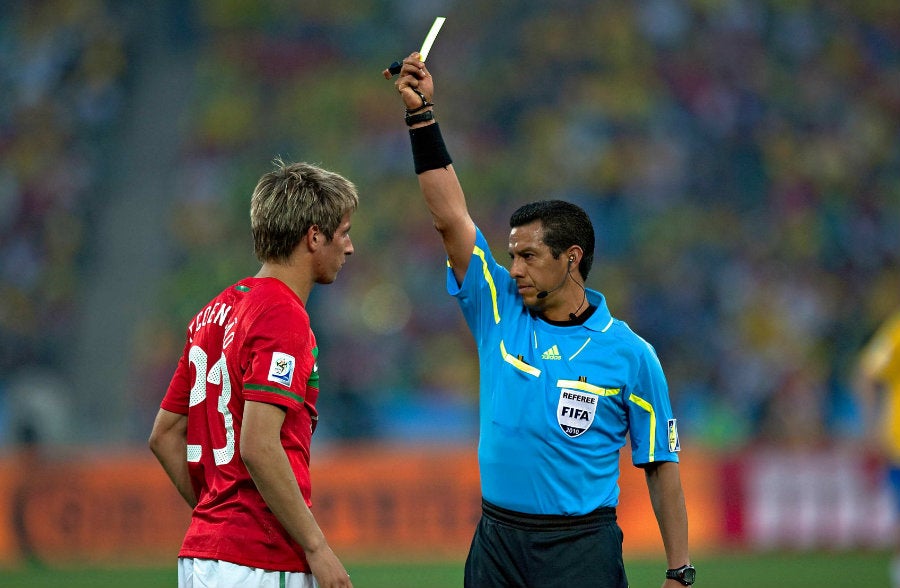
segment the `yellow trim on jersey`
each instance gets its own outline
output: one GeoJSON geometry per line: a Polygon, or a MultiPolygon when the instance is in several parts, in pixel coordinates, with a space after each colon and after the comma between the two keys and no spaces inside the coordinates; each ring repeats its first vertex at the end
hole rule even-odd
{"type": "Polygon", "coordinates": [[[618,394],[621,392],[621,388],[607,388],[593,385],[585,382],[574,380],[559,380],[556,386],[574,389],[598,395],[599,396],[613,396],[618,394]]]}
{"type": "Polygon", "coordinates": [[[650,443],[648,459],[649,462],[653,462],[655,457],[655,444],[656,418],[655,411],[650,403],[632,393],[629,397],[629,400],[649,413],[650,417],[650,430],[649,439],[650,443]]]}
{"type": "Polygon", "coordinates": [[[507,352],[503,341],[501,339],[500,346],[500,350],[504,361],[510,364],[514,367],[535,377],[540,377],[542,371],[518,359],[507,352]]]}
{"type": "Polygon", "coordinates": [[[489,269],[485,256],[485,251],[476,245],[474,248],[474,254],[481,258],[483,274],[485,279],[490,289],[495,323],[499,323],[501,318],[499,313],[496,287],[489,269]]]}

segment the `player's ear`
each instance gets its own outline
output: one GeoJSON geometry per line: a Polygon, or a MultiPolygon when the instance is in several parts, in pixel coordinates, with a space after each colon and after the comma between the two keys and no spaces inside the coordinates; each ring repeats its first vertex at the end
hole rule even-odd
{"type": "Polygon", "coordinates": [[[312,225],[307,231],[305,238],[309,251],[315,251],[323,242],[323,236],[317,225],[312,225]]]}

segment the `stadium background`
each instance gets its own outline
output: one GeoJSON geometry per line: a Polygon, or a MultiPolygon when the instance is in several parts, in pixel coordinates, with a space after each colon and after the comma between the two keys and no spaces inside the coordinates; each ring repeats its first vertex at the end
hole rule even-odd
{"type": "MultiPolygon", "coordinates": [[[[358,558],[463,557],[475,503],[476,368],[473,345],[457,308],[443,291],[442,250],[418,195],[400,106],[380,69],[418,47],[435,15],[448,18],[428,61],[438,79],[437,110],[475,217],[497,247],[504,244],[509,213],[523,201],[548,197],[569,198],[585,207],[598,225],[597,259],[588,284],[606,293],[612,311],[655,345],[667,373],[681,432],[695,551],[880,551],[887,545],[894,518],[849,387],[855,352],[900,299],[900,5],[886,0],[833,1],[691,0],[516,2],[355,2],[38,0],[4,4],[0,14],[0,495],[0,562],[13,569],[34,561],[52,565],[171,562],[187,516],[145,449],[146,436],[182,344],[184,325],[211,294],[256,269],[247,228],[247,197],[273,157],[317,162],[353,179],[363,198],[352,229],[356,251],[336,284],[315,290],[309,304],[322,351],[323,395],[314,452],[318,509],[335,543],[358,558]]],[[[626,549],[634,557],[659,551],[640,478],[626,468],[626,549]]]]}

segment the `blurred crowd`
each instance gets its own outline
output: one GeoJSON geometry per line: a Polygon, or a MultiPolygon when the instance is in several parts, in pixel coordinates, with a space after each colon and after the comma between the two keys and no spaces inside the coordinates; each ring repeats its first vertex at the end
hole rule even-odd
{"type": "MultiPolygon", "coordinates": [[[[427,63],[437,79],[436,112],[477,221],[504,260],[509,215],[519,204],[541,198],[565,198],[581,204],[595,221],[599,245],[588,285],[606,294],[612,312],[654,345],[666,371],[684,439],[713,448],[730,450],[754,442],[807,445],[860,436],[859,422],[849,385],[854,355],[876,326],[900,301],[900,4],[884,1],[626,0],[494,3],[380,1],[311,3],[197,0],[181,12],[184,48],[196,61],[196,87],[173,179],[176,197],[168,236],[176,247],[164,293],[149,322],[135,328],[141,386],[133,404],[147,430],[182,344],[183,330],[193,312],[221,288],[256,269],[247,227],[248,193],[274,156],[319,163],[353,179],[363,199],[352,232],[357,251],[335,284],[315,289],[309,305],[322,352],[322,426],[325,437],[470,441],[474,437],[477,377],[474,348],[455,303],[445,294],[443,252],[418,193],[399,102],[380,71],[418,47],[434,16],[448,17],[427,63]]],[[[129,114],[121,107],[128,80],[127,33],[112,20],[119,3],[57,0],[51,12],[25,9],[0,16],[0,80],[13,98],[0,104],[0,344],[0,380],[25,363],[59,368],[66,350],[58,334],[73,323],[73,299],[90,288],[77,275],[104,168],[94,155],[108,147],[107,131],[129,114]]]]}
{"type": "MultiPolygon", "coordinates": [[[[121,116],[127,81],[127,39],[120,20],[103,0],[42,1],[5,4],[0,12],[0,223],[0,433],[7,423],[11,404],[27,412],[21,405],[44,401],[44,392],[65,390],[63,373],[77,321],[78,298],[91,289],[80,274],[90,243],[92,211],[102,204],[103,175],[109,172],[103,159],[121,116]]],[[[27,441],[35,433],[27,428],[10,434],[27,441]]],[[[53,406],[45,414],[54,414],[53,406]]]]}

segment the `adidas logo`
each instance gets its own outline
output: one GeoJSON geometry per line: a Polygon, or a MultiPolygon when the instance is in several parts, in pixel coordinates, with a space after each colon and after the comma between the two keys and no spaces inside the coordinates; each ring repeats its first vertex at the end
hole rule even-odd
{"type": "Polygon", "coordinates": [[[553,346],[545,351],[542,355],[542,359],[547,360],[561,360],[562,358],[559,351],[557,345],[553,345],[553,346]]]}

